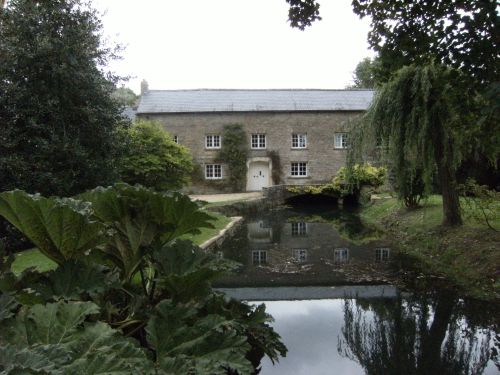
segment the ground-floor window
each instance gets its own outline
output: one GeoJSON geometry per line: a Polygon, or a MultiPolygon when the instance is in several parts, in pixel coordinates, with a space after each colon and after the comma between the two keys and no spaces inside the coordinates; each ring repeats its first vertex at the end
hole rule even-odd
{"type": "Polygon", "coordinates": [[[386,262],[389,260],[390,254],[390,249],[388,248],[376,248],[375,251],[375,258],[377,262],[386,262]]]}
{"type": "Polygon", "coordinates": [[[291,163],[291,171],[290,175],[293,177],[307,177],[308,173],[307,172],[307,163],[305,162],[295,162],[291,163]]]}
{"type": "Polygon", "coordinates": [[[347,263],[349,259],[349,249],[347,248],[336,248],[338,249],[334,249],[334,262],[337,263],[347,263]]]}
{"type": "Polygon", "coordinates": [[[205,167],[205,178],[208,179],[222,179],[222,166],[219,164],[207,164],[205,167]]]}
{"type": "Polygon", "coordinates": [[[267,262],[267,251],[263,250],[255,250],[253,251],[252,252],[252,261],[253,265],[259,265],[266,264],[267,262]]]}
{"type": "Polygon", "coordinates": [[[292,236],[303,236],[307,235],[307,223],[305,222],[292,222],[291,225],[291,232],[292,236]]]}
{"type": "Polygon", "coordinates": [[[179,139],[177,135],[174,135],[173,137],[173,141],[178,144],[179,143],[179,139]]]}

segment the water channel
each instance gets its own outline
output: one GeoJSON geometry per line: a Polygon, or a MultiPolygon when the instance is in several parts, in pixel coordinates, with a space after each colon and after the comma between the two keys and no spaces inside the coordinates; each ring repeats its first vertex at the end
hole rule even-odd
{"type": "Polygon", "coordinates": [[[247,217],[237,232],[218,249],[220,256],[236,260],[242,264],[240,271],[219,281],[215,286],[233,297],[253,303],[265,303],[268,311],[275,319],[273,326],[282,337],[289,351],[286,358],[274,365],[266,358],[262,360],[261,374],[306,374],[311,375],[334,374],[454,374],[498,374],[500,369],[499,355],[500,337],[495,308],[486,304],[461,298],[448,292],[444,293],[434,290],[417,291],[396,287],[395,276],[401,265],[393,244],[375,230],[364,226],[355,212],[327,207],[300,209],[280,209],[247,217]]]}

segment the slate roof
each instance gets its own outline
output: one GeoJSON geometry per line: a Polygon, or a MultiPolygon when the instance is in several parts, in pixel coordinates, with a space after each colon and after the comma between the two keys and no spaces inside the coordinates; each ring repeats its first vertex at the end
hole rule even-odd
{"type": "Polygon", "coordinates": [[[142,95],[137,113],[182,113],[205,112],[252,112],[275,111],[351,111],[366,110],[373,99],[373,90],[311,90],[307,89],[269,90],[240,90],[218,89],[200,89],[198,90],[151,90],[142,95]]]}

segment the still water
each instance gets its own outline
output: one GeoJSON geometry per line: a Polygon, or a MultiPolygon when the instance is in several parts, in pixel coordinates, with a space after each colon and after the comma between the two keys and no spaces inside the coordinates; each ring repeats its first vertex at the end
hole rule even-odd
{"type": "Polygon", "coordinates": [[[496,307],[448,294],[444,295],[431,290],[415,292],[407,289],[403,291],[391,284],[399,267],[392,244],[375,230],[363,226],[356,213],[338,210],[310,209],[306,210],[285,209],[249,217],[230,240],[226,240],[218,255],[236,260],[242,264],[240,272],[222,280],[216,285],[234,298],[266,304],[267,311],[275,318],[274,328],[282,337],[289,351],[287,357],[274,365],[266,358],[262,360],[262,375],[280,374],[313,375],[332,374],[378,374],[382,375],[419,374],[471,374],[499,374],[499,361],[500,339],[496,307]]]}

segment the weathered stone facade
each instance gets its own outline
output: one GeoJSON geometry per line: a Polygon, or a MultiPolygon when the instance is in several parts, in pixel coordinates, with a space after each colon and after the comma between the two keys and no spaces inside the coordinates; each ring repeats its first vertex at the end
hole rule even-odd
{"type": "MultiPolygon", "coordinates": [[[[219,150],[206,148],[206,135],[222,135],[224,125],[241,124],[248,137],[248,179],[252,179],[251,165],[269,165],[269,169],[265,171],[269,180],[268,186],[276,184],[289,184],[296,185],[321,183],[329,181],[345,163],[347,149],[335,148],[335,133],[348,133],[353,120],[362,114],[363,110],[339,110],[323,111],[310,110],[306,111],[233,111],[167,113],[169,112],[138,112],[137,117],[157,121],[173,136],[177,137],[179,143],[190,149],[196,162],[200,165],[200,177],[189,190],[197,192],[205,192],[220,191],[222,184],[220,180],[203,181],[205,164],[215,164],[219,150]],[[265,134],[266,149],[251,149],[251,134],[265,134]],[[292,147],[292,135],[294,134],[306,134],[307,146],[301,149],[292,147]],[[292,176],[292,163],[307,163],[307,176],[292,176]],[[273,165],[271,154],[274,150],[279,155],[280,165],[273,165]],[[272,181],[272,175],[279,171],[279,181],[272,181]]],[[[222,160],[222,178],[227,177],[227,170],[222,160]]],[[[250,181],[247,185],[247,190],[253,190],[250,181]]]]}

